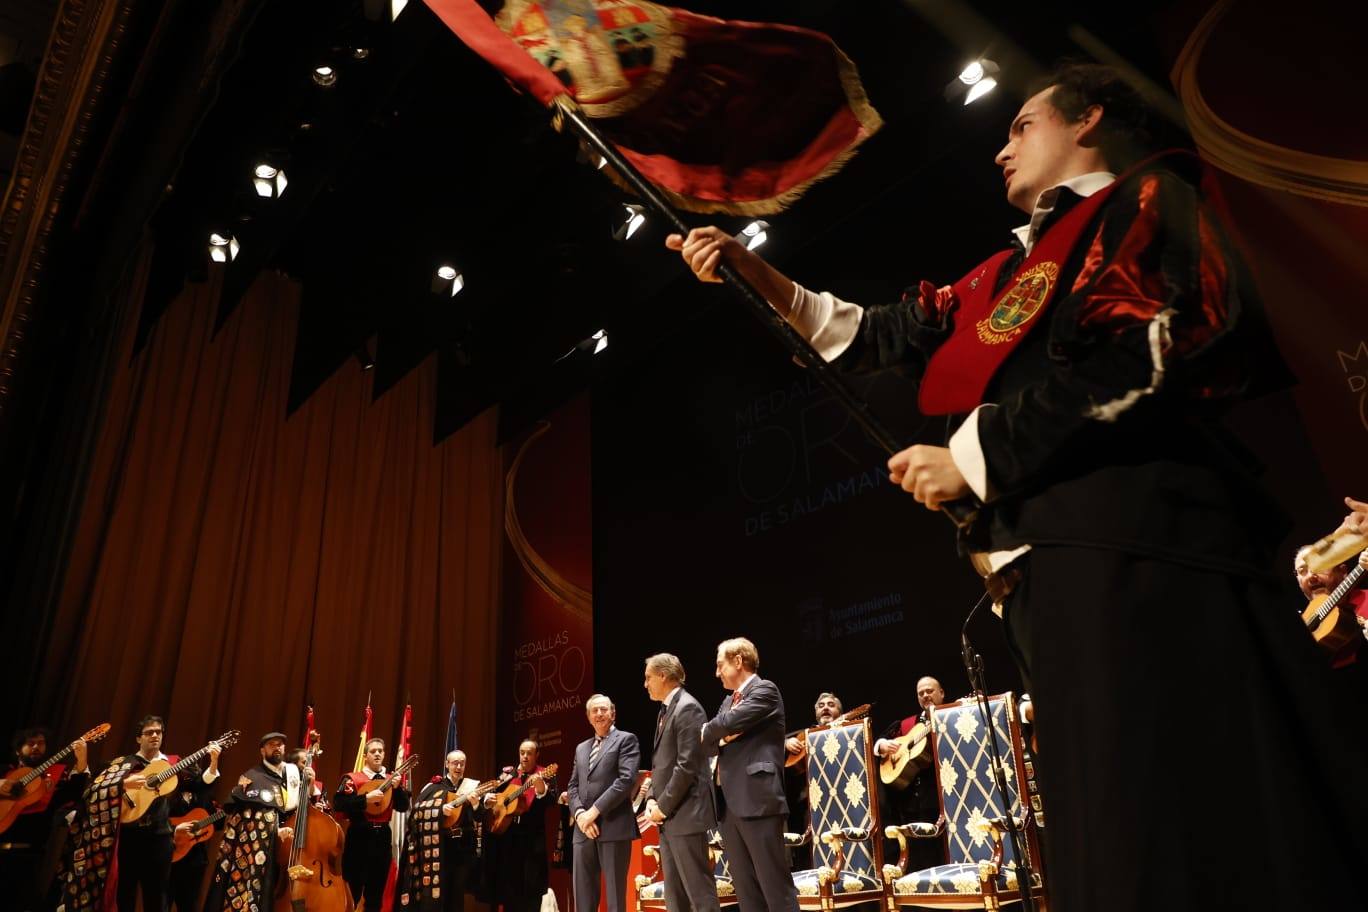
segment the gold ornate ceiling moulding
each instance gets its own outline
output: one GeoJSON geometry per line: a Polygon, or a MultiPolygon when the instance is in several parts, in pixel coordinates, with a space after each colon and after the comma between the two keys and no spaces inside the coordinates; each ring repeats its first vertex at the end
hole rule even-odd
{"type": "Polygon", "coordinates": [[[1192,134],[1202,156],[1212,164],[1251,183],[1308,197],[1356,206],[1368,206],[1368,162],[1312,154],[1267,142],[1240,130],[1219,116],[1205,100],[1198,79],[1198,69],[1202,54],[1217,26],[1235,5],[1235,0],[1218,0],[1191,34],[1173,69],[1173,80],[1186,113],[1192,134]]]}
{"type": "Polygon", "coordinates": [[[513,548],[525,570],[541,589],[573,613],[587,620],[592,620],[592,592],[579,587],[559,573],[534,547],[523,532],[516,508],[515,483],[523,458],[534,441],[550,429],[551,424],[543,419],[523,443],[508,470],[505,482],[505,529],[513,548]]]}
{"type": "Polygon", "coordinates": [[[35,93],[10,182],[0,210],[0,435],[4,436],[14,408],[15,386],[28,353],[55,224],[66,216],[72,175],[85,156],[99,152],[87,147],[91,125],[109,83],[111,71],[120,60],[129,23],[138,0],[62,0],[35,87],[35,93]]]}

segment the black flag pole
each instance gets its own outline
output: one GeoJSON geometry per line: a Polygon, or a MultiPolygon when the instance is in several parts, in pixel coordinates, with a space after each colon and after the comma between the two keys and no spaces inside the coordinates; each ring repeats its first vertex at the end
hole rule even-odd
{"type": "MultiPolygon", "coordinates": [[[[860,399],[831,366],[755,289],[748,281],[723,262],[715,270],[727,286],[743,299],[755,317],[773,333],[790,353],[808,370],[821,387],[830,393],[867,435],[890,456],[904,449],[895,436],[870,411],[867,403],[860,399]]],[[[554,101],[553,123],[558,131],[568,125],[576,135],[602,157],[656,215],[663,219],[678,233],[687,234],[690,229],[656,188],[609,143],[585,117],[579,107],[568,96],[560,95],[554,101]]],[[[973,521],[976,510],[973,502],[961,500],[942,504],[941,509],[958,526],[964,526],[973,521]]]]}

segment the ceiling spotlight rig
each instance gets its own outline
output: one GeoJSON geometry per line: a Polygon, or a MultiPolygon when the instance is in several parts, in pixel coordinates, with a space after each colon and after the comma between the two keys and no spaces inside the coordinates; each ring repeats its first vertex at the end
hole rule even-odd
{"type": "Polygon", "coordinates": [[[211,262],[221,264],[227,264],[236,259],[240,250],[240,243],[231,233],[215,231],[210,233],[208,243],[208,255],[211,262]]]}
{"type": "Polygon", "coordinates": [[[963,105],[968,105],[988,94],[997,86],[997,77],[1000,72],[999,66],[993,61],[987,58],[979,58],[965,66],[959,75],[946,86],[945,93],[946,100],[950,102],[960,100],[963,105]]]}
{"type": "Polygon", "coordinates": [[[734,238],[739,241],[749,250],[755,250],[764,244],[768,237],[767,233],[771,226],[768,222],[761,220],[754,220],[745,226],[734,238]]]}
{"type": "Polygon", "coordinates": [[[278,199],[284,193],[288,183],[284,169],[279,166],[268,161],[261,161],[254,166],[252,183],[257,196],[266,199],[278,199]]]}
{"type": "Polygon", "coordinates": [[[464,285],[463,274],[454,266],[448,263],[437,266],[431,285],[431,292],[440,297],[453,297],[463,289],[464,285]]]}
{"type": "Polygon", "coordinates": [[[634,203],[623,204],[623,209],[614,226],[612,234],[613,239],[617,241],[624,241],[630,239],[646,222],[645,208],[641,205],[634,203]]]}

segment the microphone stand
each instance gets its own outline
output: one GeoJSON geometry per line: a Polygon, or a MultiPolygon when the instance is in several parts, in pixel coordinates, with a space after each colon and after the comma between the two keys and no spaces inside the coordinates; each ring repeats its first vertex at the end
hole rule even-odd
{"type": "MultiPolygon", "coordinates": [[[[1005,814],[1006,824],[1016,858],[1018,887],[1023,912],[1034,912],[1035,908],[1032,890],[1032,872],[1024,834],[1015,819],[1003,769],[1003,762],[986,692],[983,657],[974,650],[968,635],[969,623],[990,595],[986,591],[967,615],[961,630],[962,659],[970,686],[987,730],[994,785],[1001,796],[1005,814]]],[[[1026,804],[1022,802],[1024,816],[1026,804]]]]}

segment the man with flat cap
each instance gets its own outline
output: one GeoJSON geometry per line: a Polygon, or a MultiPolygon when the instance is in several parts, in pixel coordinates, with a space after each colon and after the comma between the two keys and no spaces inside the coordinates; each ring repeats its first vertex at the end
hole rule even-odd
{"type": "Polygon", "coordinates": [[[313,770],[301,772],[297,765],[285,762],[286,735],[278,730],[264,734],[260,740],[261,763],[241,775],[225,807],[227,815],[211,888],[205,904],[206,912],[228,909],[269,908],[274,901],[278,840],[292,836],[291,828],[283,825],[303,799],[304,789],[312,786],[313,770]]]}

